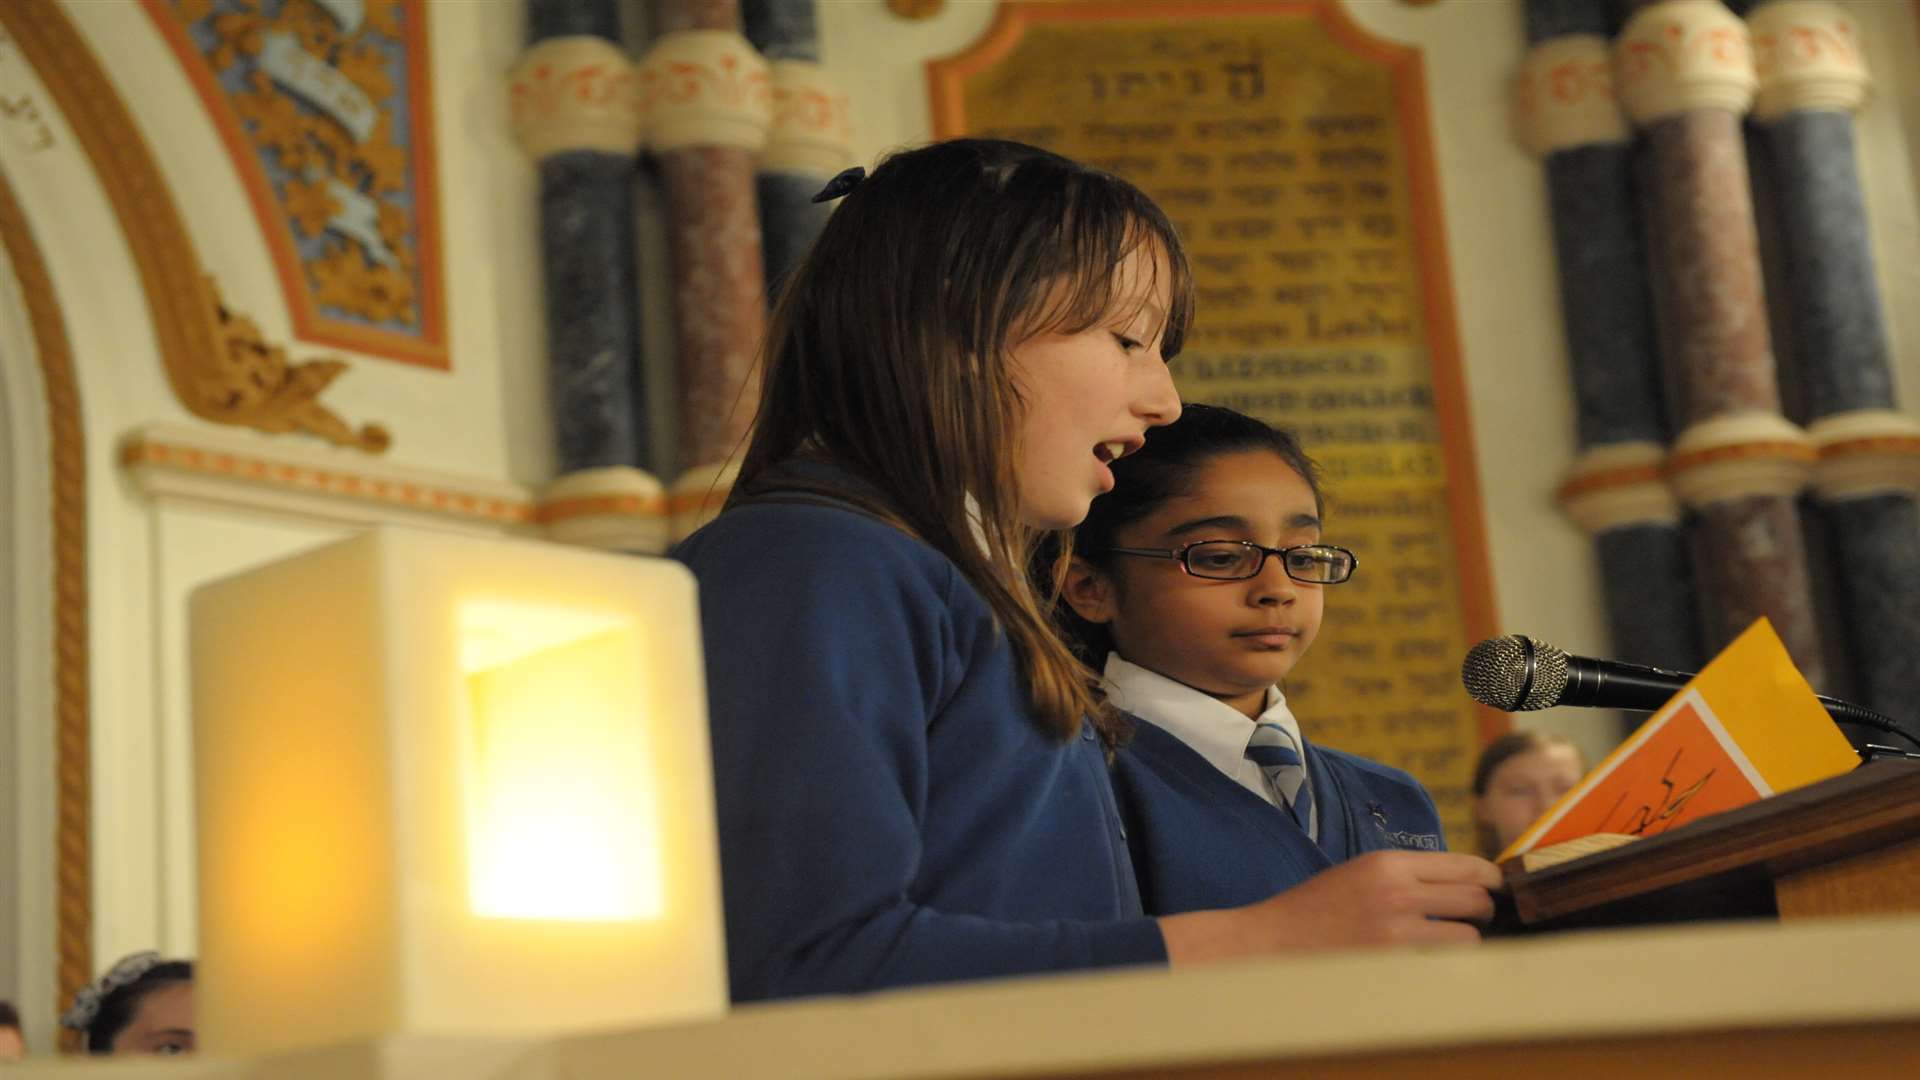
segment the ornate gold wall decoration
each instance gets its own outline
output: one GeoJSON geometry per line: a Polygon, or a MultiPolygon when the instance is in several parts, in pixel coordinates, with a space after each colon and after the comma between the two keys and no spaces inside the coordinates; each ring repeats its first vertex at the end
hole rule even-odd
{"type": "Polygon", "coordinates": [[[346,363],[334,357],[290,363],[285,348],[268,342],[255,323],[223,302],[211,277],[202,280],[220,344],[219,362],[201,375],[200,394],[226,414],[227,422],[275,433],[303,431],[342,446],[349,446],[375,453],[383,452],[392,444],[389,432],[379,424],[365,424],[357,431],[317,400],[320,393],[347,369],[346,363]]]}
{"type": "Polygon", "coordinates": [[[448,366],[441,275],[425,3],[410,0],[141,0],[197,88],[240,174],[274,258],[299,338],[432,367],[448,366]]]}
{"type": "MultiPolygon", "coordinates": [[[[325,361],[342,367],[289,368],[282,384],[254,388],[274,400],[237,407],[234,399],[232,339],[224,328],[192,241],[149,147],[76,28],[52,0],[0,1],[0,29],[33,67],[71,127],[105,191],[131,249],[148,301],[170,388],[193,416],[215,423],[244,425],[268,432],[307,431],[330,439],[346,426],[317,405],[317,394],[345,368],[342,360],[325,361]]],[[[382,430],[365,428],[337,441],[377,453],[391,441],[382,430]]],[[[271,356],[248,361],[268,379],[273,379],[271,356]]]]}
{"type": "MultiPolygon", "coordinates": [[[[91,902],[89,628],[86,554],[85,443],[71,352],[50,274],[4,172],[0,172],[0,236],[27,305],[44,387],[51,446],[54,625],[56,817],[55,881],[57,970],[56,1013],[65,1009],[78,989],[92,979],[91,902]]],[[[62,1031],[63,1046],[75,1049],[74,1033],[62,1031]]]]}

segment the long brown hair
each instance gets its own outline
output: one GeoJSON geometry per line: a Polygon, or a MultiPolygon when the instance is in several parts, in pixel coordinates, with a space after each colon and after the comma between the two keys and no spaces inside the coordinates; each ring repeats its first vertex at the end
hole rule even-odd
{"type": "Polygon", "coordinates": [[[1014,464],[1024,405],[1009,366],[1009,350],[1036,333],[1084,331],[1112,314],[1119,264],[1141,246],[1170,277],[1161,355],[1177,355],[1192,314],[1191,279],[1185,255],[1170,222],[1152,201],[1125,181],[1046,151],[1004,140],[953,140],[891,155],[846,197],[787,283],[769,323],[761,404],[729,505],[766,492],[769,469],[799,454],[817,454],[840,465],[879,493],[879,502],[856,491],[829,492],[895,525],[945,554],[984,596],[1019,658],[1038,722],[1058,738],[1071,738],[1088,715],[1110,746],[1123,734],[1119,716],[1100,701],[1092,675],[1056,634],[1024,570],[1040,533],[1020,520],[1014,464]]]}

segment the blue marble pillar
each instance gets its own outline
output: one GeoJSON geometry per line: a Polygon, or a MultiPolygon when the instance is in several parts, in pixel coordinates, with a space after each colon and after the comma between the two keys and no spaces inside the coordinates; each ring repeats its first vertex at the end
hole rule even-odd
{"type": "Polygon", "coordinates": [[[546,301],[550,404],[557,447],[557,471],[562,474],[611,465],[646,467],[647,438],[639,350],[633,193],[634,158],[600,151],[580,150],[555,153],[540,162],[542,246],[546,301]]]}
{"type": "Polygon", "coordinates": [[[1820,520],[1826,530],[1846,649],[1861,703],[1901,720],[1920,720],[1920,508],[1910,492],[1879,485],[1834,484],[1821,478],[1874,428],[1898,420],[1888,344],[1856,158],[1852,116],[1842,108],[1814,106],[1757,118],[1748,132],[1756,170],[1769,195],[1778,255],[1769,291],[1778,309],[1784,372],[1791,372],[1810,429],[1815,435],[1866,419],[1871,427],[1837,443],[1822,438],[1822,464],[1816,475],[1820,520]]]}
{"type": "MultiPolygon", "coordinates": [[[[1629,443],[1663,448],[1671,435],[1662,397],[1652,301],[1635,190],[1633,145],[1623,123],[1615,139],[1541,134],[1565,334],[1575,393],[1577,442],[1584,455],[1629,443]]],[[[1594,532],[1613,655],[1628,661],[1689,670],[1701,661],[1694,587],[1685,537],[1676,511],[1670,518],[1609,521],[1594,532]]],[[[1537,48],[1576,36],[1605,39],[1615,27],[1606,0],[1529,0],[1525,14],[1529,43],[1537,48]]]]}
{"type": "Polygon", "coordinates": [[[1786,302],[1782,339],[1775,346],[1792,354],[1801,382],[1810,419],[1856,410],[1894,408],[1895,400],[1886,333],[1857,163],[1852,118],[1845,112],[1808,110],[1753,123],[1749,133],[1757,165],[1766,172],[1779,251],[1778,280],[1770,283],[1786,302]]]}
{"type": "MultiPolygon", "coordinates": [[[[540,157],[542,246],[547,322],[550,407],[557,446],[557,472],[562,475],[609,466],[648,467],[649,449],[640,350],[635,236],[634,173],[639,145],[614,150],[603,145],[553,148],[540,157]]],[[[617,0],[528,0],[529,45],[596,38],[617,49],[621,43],[617,0]]],[[[557,94],[542,100],[556,123],[573,104],[572,96],[557,94]]],[[[558,54],[550,66],[564,66],[569,60],[558,54]]]]}
{"type": "Polygon", "coordinates": [[[594,36],[619,44],[621,30],[617,3],[607,0],[527,0],[528,42],[532,44],[554,38],[573,36],[594,36]]]}
{"type": "Polygon", "coordinates": [[[818,65],[819,55],[814,0],[741,0],[742,31],[749,41],[776,69],[776,110],[774,143],[755,179],[760,211],[765,279],[770,295],[777,296],[788,272],[803,258],[831,212],[831,206],[811,201],[837,169],[815,168],[778,151],[782,137],[784,96],[792,90],[783,84],[783,61],[818,65]]]}

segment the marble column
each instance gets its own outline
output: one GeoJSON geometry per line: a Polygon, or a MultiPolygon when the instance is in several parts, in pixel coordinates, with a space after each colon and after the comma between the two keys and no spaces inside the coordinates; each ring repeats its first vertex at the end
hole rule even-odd
{"type": "Polygon", "coordinates": [[[716,513],[727,495],[758,400],[758,355],[766,325],[766,294],[756,190],[757,157],[767,144],[772,108],[772,82],[767,63],[741,35],[738,0],[664,0],[656,6],[659,36],[644,60],[642,76],[650,127],[648,143],[659,172],[669,226],[678,360],[680,473],[670,493],[675,537],[685,536],[716,513]]]}
{"type": "Polygon", "coordinates": [[[1634,188],[1631,131],[1615,97],[1606,0],[1529,0],[1527,26],[1531,49],[1519,75],[1517,107],[1521,140],[1542,159],[1547,173],[1564,327],[1576,398],[1578,457],[1559,493],[1562,507],[1595,540],[1614,656],[1632,662],[1691,671],[1701,663],[1693,586],[1679,506],[1661,473],[1669,432],[1662,404],[1651,302],[1634,188]]]}
{"type": "Polygon", "coordinates": [[[1615,42],[1616,76],[1622,105],[1640,130],[1650,184],[1645,199],[1663,329],[1663,350],[1683,427],[1665,464],[1674,490],[1695,514],[1707,647],[1716,651],[1761,615],[1769,619],[1802,672],[1817,688],[1826,685],[1826,673],[1797,501],[1816,458],[1809,436],[1782,416],[1766,311],[1741,121],[1758,86],[1745,24],[1717,0],[1664,0],[1638,7],[1615,42]]]}
{"type": "Polygon", "coordinates": [[[1888,342],[1855,151],[1852,111],[1864,101],[1870,84],[1857,26],[1847,11],[1834,3],[1778,0],[1756,6],[1748,15],[1760,83],[1749,134],[1756,168],[1765,173],[1779,249],[1776,306],[1786,329],[1784,345],[1819,455],[1813,483],[1829,538],[1847,642],[1860,703],[1897,718],[1920,721],[1920,513],[1914,498],[1920,486],[1920,423],[1897,410],[1888,342]]]}
{"type": "Polygon", "coordinates": [[[644,123],[637,71],[620,47],[616,0],[532,0],[529,5],[530,48],[510,76],[512,125],[519,142],[539,163],[551,417],[556,440],[556,479],[543,494],[538,516],[555,539],[623,550],[659,552],[669,538],[665,496],[660,482],[644,470],[648,442],[639,354],[633,175],[644,123]]]}
{"type": "Polygon", "coordinates": [[[773,123],[756,182],[763,242],[764,272],[769,290],[776,296],[787,274],[807,252],[831,210],[830,204],[812,202],[827,181],[852,162],[850,101],[819,62],[814,0],[741,0],[745,37],[771,63],[773,123]]]}

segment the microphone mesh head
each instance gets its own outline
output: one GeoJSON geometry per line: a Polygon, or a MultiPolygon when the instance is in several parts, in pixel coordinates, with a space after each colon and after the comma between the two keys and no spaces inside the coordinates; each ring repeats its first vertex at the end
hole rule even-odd
{"type": "Polygon", "coordinates": [[[1558,702],[1568,682],[1568,654],[1555,647],[1517,634],[1485,640],[1472,648],[1463,662],[1461,671],[1462,681],[1468,693],[1479,702],[1509,712],[1529,711],[1550,707],[1558,702]],[[1533,673],[1529,682],[1527,657],[1530,644],[1533,657],[1533,673]]]}

